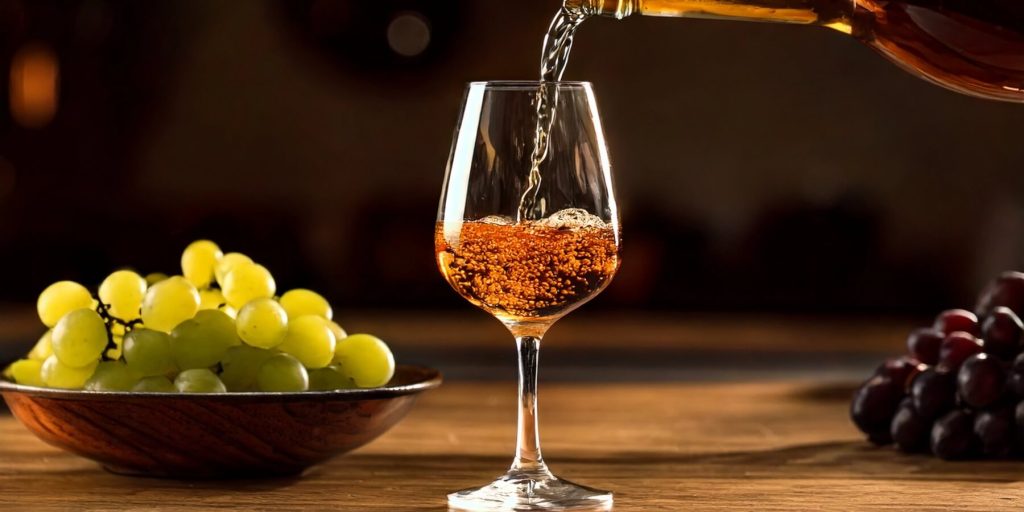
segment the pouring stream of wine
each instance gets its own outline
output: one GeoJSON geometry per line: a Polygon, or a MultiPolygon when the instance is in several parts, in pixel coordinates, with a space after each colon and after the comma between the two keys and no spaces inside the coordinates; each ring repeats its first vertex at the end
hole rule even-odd
{"type": "Polygon", "coordinates": [[[540,166],[547,156],[549,133],[552,127],[558,102],[558,88],[552,83],[560,80],[567,65],[574,36],[579,26],[588,17],[581,10],[568,8],[563,6],[555,16],[544,39],[541,62],[541,84],[537,91],[536,100],[537,121],[531,157],[531,165],[526,188],[521,197],[516,221],[534,220],[543,217],[546,209],[544,204],[537,206],[537,198],[541,181],[540,166]]]}

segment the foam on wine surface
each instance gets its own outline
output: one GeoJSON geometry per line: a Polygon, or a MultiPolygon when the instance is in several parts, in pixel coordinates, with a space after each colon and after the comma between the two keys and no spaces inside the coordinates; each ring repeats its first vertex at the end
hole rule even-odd
{"type": "Polygon", "coordinates": [[[588,228],[595,228],[604,229],[609,227],[607,223],[601,218],[590,213],[585,210],[577,208],[570,208],[561,210],[549,216],[534,222],[535,225],[551,228],[566,230],[588,228]]]}

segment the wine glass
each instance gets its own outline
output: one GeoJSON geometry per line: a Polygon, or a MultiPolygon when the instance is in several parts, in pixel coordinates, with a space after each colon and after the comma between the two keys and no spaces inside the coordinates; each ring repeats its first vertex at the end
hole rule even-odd
{"type": "Polygon", "coordinates": [[[519,410],[516,454],[510,469],[491,484],[448,494],[449,506],[460,510],[551,510],[580,507],[605,509],[612,504],[612,493],[578,485],[552,475],[541,455],[537,415],[537,377],[539,348],[545,331],[558,319],[598,294],[610,282],[620,263],[620,238],[618,212],[612,186],[610,164],[591,84],[584,82],[502,82],[471,82],[466,91],[443,186],[435,232],[435,252],[440,271],[451,286],[467,300],[498,318],[515,337],[519,359],[519,410]]]}

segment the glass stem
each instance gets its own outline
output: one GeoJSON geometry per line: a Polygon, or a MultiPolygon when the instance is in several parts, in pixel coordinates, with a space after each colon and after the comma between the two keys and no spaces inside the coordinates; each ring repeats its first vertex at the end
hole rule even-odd
{"type": "Polygon", "coordinates": [[[518,427],[516,456],[510,470],[520,472],[550,474],[542,457],[538,425],[537,392],[539,353],[541,338],[533,336],[516,336],[519,365],[519,400],[518,427]]]}

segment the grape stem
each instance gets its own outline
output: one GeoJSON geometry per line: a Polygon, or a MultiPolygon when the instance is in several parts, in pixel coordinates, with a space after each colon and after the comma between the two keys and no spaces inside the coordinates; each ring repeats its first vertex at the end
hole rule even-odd
{"type": "Polygon", "coordinates": [[[104,361],[110,361],[115,360],[108,356],[109,351],[118,347],[114,339],[112,328],[113,324],[119,324],[124,327],[125,333],[131,332],[135,326],[142,324],[141,318],[128,321],[118,318],[110,313],[110,305],[98,301],[96,309],[98,314],[100,315],[104,322],[108,340],[108,344],[103,350],[101,359],[104,361]]]}

